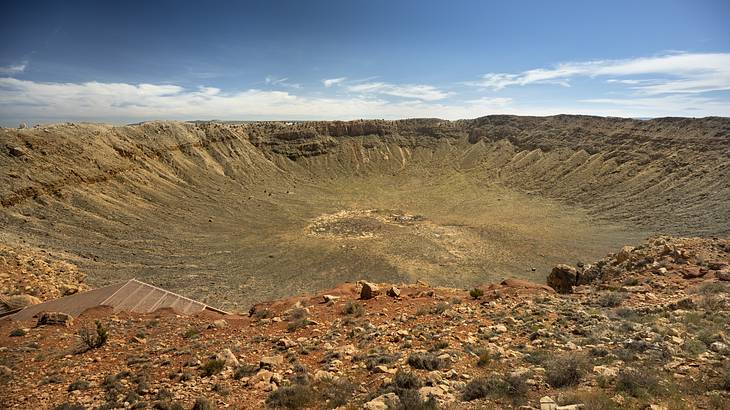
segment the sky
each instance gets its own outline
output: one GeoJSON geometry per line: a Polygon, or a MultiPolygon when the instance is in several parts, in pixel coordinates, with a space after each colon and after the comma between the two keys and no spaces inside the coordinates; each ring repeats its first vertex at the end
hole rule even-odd
{"type": "Polygon", "coordinates": [[[435,117],[447,119],[472,118],[492,114],[551,115],[564,113],[644,118],[670,116],[730,116],[730,0],[652,1],[394,1],[300,1],[58,1],[3,1],[0,40],[0,124],[82,121],[124,123],[160,119],[193,120],[286,120],[435,117]]]}

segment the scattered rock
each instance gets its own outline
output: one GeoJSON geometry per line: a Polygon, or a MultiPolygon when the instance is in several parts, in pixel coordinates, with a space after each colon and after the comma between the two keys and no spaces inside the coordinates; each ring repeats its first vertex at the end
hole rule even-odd
{"type": "Polygon", "coordinates": [[[38,319],[36,326],[49,325],[60,325],[68,327],[73,324],[73,317],[67,313],[59,312],[43,312],[38,319]]]}
{"type": "Polygon", "coordinates": [[[338,296],[330,295],[326,294],[322,296],[325,303],[333,302],[341,298],[338,296]]]}
{"type": "Polygon", "coordinates": [[[228,322],[224,319],[220,319],[213,321],[214,322],[209,325],[209,328],[216,329],[224,329],[228,327],[228,322]]]}
{"type": "Polygon", "coordinates": [[[27,155],[27,153],[25,149],[21,147],[15,146],[10,146],[9,148],[8,146],[8,150],[11,155],[15,157],[21,157],[27,155]]]}

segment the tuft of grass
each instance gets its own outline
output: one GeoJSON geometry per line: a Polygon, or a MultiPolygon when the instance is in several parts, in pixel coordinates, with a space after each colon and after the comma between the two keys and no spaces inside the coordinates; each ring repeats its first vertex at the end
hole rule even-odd
{"type": "Polygon", "coordinates": [[[233,377],[234,379],[238,380],[244,377],[248,377],[256,374],[259,368],[258,366],[247,364],[243,364],[235,369],[233,377]]]}
{"type": "Polygon", "coordinates": [[[393,379],[393,383],[397,388],[404,389],[417,389],[422,386],[422,382],[415,373],[403,370],[398,370],[393,379]]]}
{"type": "Polygon", "coordinates": [[[364,309],[363,305],[357,302],[349,301],[343,306],[343,312],[345,315],[359,317],[364,314],[364,309]]]}
{"type": "Polygon", "coordinates": [[[624,299],[625,299],[625,295],[621,293],[617,292],[611,292],[603,294],[599,299],[598,302],[600,306],[605,307],[615,307],[620,306],[624,299]]]}
{"type": "Polygon", "coordinates": [[[478,367],[484,367],[490,364],[494,358],[490,351],[485,349],[481,349],[478,353],[478,357],[477,364],[478,367]]]}
{"type": "Polygon", "coordinates": [[[281,387],[271,392],[266,399],[266,403],[268,407],[277,409],[281,408],[286,409],[302,409],[307,407],[316,400],[316,396],[310,385],[294,384],[293,385],[281,387]]]}
{"type": "Polygon", "coordinates": [[[428,352],[415,352],[410,354],[407,360],[408,364],[412,367],[417,369],[430,370],[428,371],[436,370],[444,368],[448,366],[448,362],[439,358],[438,356],[432,353],[428,352]]]}
{"type": "Polygon", "coordinates": [[[437,351],[445,349],[449,347],[449,342],[445,340],[442,340],[437,342],[428,350],[433,351],[437,351]]]}
{"type": "Polygon", "coordinates": [[[435,314],[442,314],[448,310],[449,308],[449,304],[445,302],[439,302],[431,308],[430,313],[435,314]]]}
{"type": "Polygon", "coordinates": [[[566,354],[546,362],[546,380],[551,386],[556,388],[577,385],[586,373],[587,363],[583,357],[573,354],[566,354]]]}
{"type": "Polygon", "coordinates": [[[88,381],[84,380],[77,380],[73,382],[68,386],[67,391],[70,392],[80,390],[85,390],[89,388],[90,387],[90,383],[88,381]]]}
{"type": "Polygon", "coordinates": [[[253,316],[256,320],[260,320],[265,319],[272,318],[275,316],[274,312],[266,308],[262,308],[264,309],[258,309],[254,311],[253,316]]]}
{"type": "Polygon", "coordinates": [[[78,353],[82,353],[92,349],[96,349],[104,345],[108,338],[108,330],[98,319],[95,323],[95,329],[93,330],[86,327],[79,330],[77,334],[82,343],[82,346],[78,353]]]}
{"type": "Polygon", "coordinates": [[[656,394],[659,386],[659,379],[657,378],[655,370],[637,369],[626,368],[621,370],[618,375],[616,381],[616,390],[624,392],[634,397],[641,398],[656,394]]]}
{"type": "Polygon", "coordinates": [[[204,377],[209,377],[222,371],[225,367],[225,360],[211,359],[204,364],[201,368],[204,377]]]}
{"type": "Polygon", "coordinates": [[[472,288],[474,289],[470,290],[469,295],[475,300],[479,299],[484,295],[484,291],[482,289],[476,288],[472,288]]]}
{"type": "Polygon", "coordinates": [[[192,408],[192,410],[216,410],[217,408],[213,401],[205,397],[198,397],[195,402],[192,408]]]}
{"type": "Polygon", "coordinates": [[[400,405],[397,409],[412,410],[438,410],[438,401],[433,397],[423,400],[417,390],[409,389],[398,389],[396,392],[400,401],[400,405]]]}
{"type": "Polygon", "coordinates": [[[525,397],[528,391],[525,376],[510,376],[503,379],[496,377],[478,378],[471,381],[466,385],[463,394],[464,401],[470,401],[491,396],[496,396],[509,397],[514,401],[525,397]]]}
{"type": "Polygon", "coordinates": [[[539,349],[531,352],[527,354],[524,358],[524,360],[531,364],[535,365],[542,366],[547,362],[552,355],[552,353],[547,350],[543,349],[539,349]]]}
{"type": "Polygon", "coordinates": [[[730,366],[723,371],[720,388],[726,391],[730,391],[730,366]]]}
{"type": "Polygon", "coordinates": [[[200,333],[200,329],[193,327],[189,327],[181,336],[185,339],[190,339],[198,337],[200,333]]]}
{"type": "Polygon", "coordinates": [[[18,328],[13,330],[12,330],[9,335],[11,337],[21,337],[26,335],[27,333],[26,331],[20,328],[18,328]]]}
{"type": "Polygon", "coordinates": [[[290,312],[288,316],[289,321],[287,325],[287,331],[292,332],[305,327],[311,323],[308,318],[309,314],[308,310],[304,308],[297,308],[290,312]]]}

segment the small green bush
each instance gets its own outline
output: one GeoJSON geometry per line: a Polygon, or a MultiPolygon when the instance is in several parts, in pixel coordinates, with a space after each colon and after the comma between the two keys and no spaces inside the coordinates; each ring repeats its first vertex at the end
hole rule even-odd
{"type": "Polygon", "coordinates": [[[397,387],[403,389],[417,389],[422,386],[422,382],[415,373],[410,372],[402,370],[398,370],[393,379],[393,384],[397,387]]]}
{"type": "Polygon", "coordinates": [[[577,385],[583,377],[586,371],[587,363],[583,357],[573,354],[561,355],[555,359],[551,360],[546,363],[546,380],[551,386],[557,388],[561,387],[577,385]]]}
{"type": "Polygon", "coordinates": [[[601,296],[598,301],[599,305],[603,307],[616,307],[621,305],[626,296],[618,292],[610,292],[601,296]]]}
{"type": "Polygon", "coordinates": [[[253,365],[247,364],[243,364],[235,369],[233,377],[238,380],[244,377],[248,377],[256,374],[260,367],[253,365]]]}
{"type": "Polygon", "coordinates": [[[302,409],[307,407],[315,400],[316,396],[309,385],[294,384],[293,385],[281,387],[276,390],[271,392],[266,399],[266,403],[268,407],[277,409],[281,408],[286,409],[302,409]]]}
{"type": "Polygon", "coordinates": [[[616,390],[624,392],[634,397],[645,397],[649,395],[655,394],[659,385],[659,381],[655,373],[655,371],[642,369],[642,370],[627,368],[620,371],[616,380],[616,390]]]}
{"type": "Polygon", "coordinates": [[[201,397],[197,398],[193,406],[192,410],[216,410],[217,408],[213,401],[205,397],[201,397]]]}
{"type": "Polygon", "coordinates": [[[470,290],[469,294],[474,300],[479,299],[484,295],[484,291],[482,289],[476,288],[472,288],[474,289],[470,290]]]}
{"type": "Polygon", "coordinates": [[[108,338],[108,331],[98,319],[95,323],[95,331],[85,327],[78,331],[78,335],[82,343],[82,348],[80,349],[80,353],[93,349],[98,348],[105,344],[108,338]]]}
{"type": "Polygon", "coordinates": [[[438,356],[432,353],[428,352],[416,352],[409,355],[407,361],[410,366],[417,369],[430,370],[428,371],[436,370],[444,368],[448,366],[448,362],[439,358],[438,356]]]}
{"type": "Polygon", "coordinates": [[[348,301],[343,308],[343,312],[345,315],[354,316],[358,317],[364,315],[364,309],[363,305],[357,302],[348,301]]]}
{"type": "Polygon", "coordinates": [[[222,371],[225,367],[225,360],[211,359],[204,364],[201,368],[204,377],[209,377],[222,371]]]}

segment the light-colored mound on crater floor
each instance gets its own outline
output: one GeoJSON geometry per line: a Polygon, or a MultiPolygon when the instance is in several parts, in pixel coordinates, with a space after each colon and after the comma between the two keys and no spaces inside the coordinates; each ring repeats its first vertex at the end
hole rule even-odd
{"type": "Polygon", "coordinates": [[[411,282],[420,279],[439,285],[465,287],[510,276],[541,280],[554,263],[593,260],[622,244],[636,242],[651,233],[718,235],[730,233],[730,120],[721,118],[636,120],[567,116],[541,118],[496,116],[464,121],[427,120],[236,124],[156,122],[120,127],[90,124],[65,124],[22,129],[0,129],[0,241],[43,249],[68,259],[89,275],[88,282],[98,286],[134,277],[225,308],[244,309],[254,302],[327,288],[344,281],[411,282]]]}

